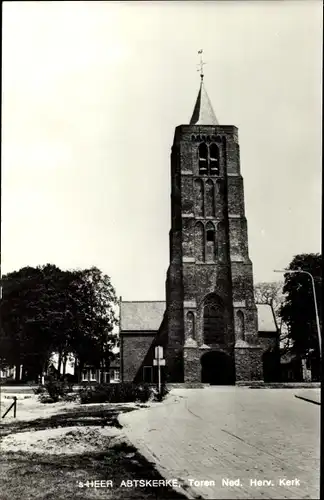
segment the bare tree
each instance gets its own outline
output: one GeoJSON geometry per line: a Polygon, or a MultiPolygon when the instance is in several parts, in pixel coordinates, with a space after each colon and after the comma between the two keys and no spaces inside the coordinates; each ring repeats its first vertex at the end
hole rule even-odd
{"type": "Polygon", "coordinates": [[[271,305],[276,315],[276,316],[284,300],[284,296],[282,291],[283,289],[283,281],[277,282],[262,282],[255,284],[254,290],[255,298],[256,303],[262,304],[266,304],[271,305]]]}
{"type": "Polygon", "coordinates": [[[290,348],[290,344],[288,336],[288,330],[287,325],[283,322],[281,317],[279,313],[280,309],[283,304],[285,300],[285,296],[283,292],[284,281],[277,281],[275,282],[264,282],[256,283],[254,287],[255,301],[259,304],[267,304],[271,306],[274,313],[279,330],[280,334],[280,342],[281,346],[284,351],[288,350],[290,348]]]}

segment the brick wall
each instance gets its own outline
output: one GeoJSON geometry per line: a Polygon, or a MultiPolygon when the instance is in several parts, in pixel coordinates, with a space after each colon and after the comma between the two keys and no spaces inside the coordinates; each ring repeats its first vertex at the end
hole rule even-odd
{"type": "Polygon", "coordinates": [[[138,377],[142,377],[143,365],[147,362],[147,366],[152,366],[154,354],[153,345],[157,332],[144,333],[138,332],[134,332],[132,333],[121,333],[122,354],[121,371],[121,379],[125,382],[134,381],[138,377]]]}
{"type": "MultiPolygon", "coordinates": [[[[255,345],[257,341],[257,311],[254,303],[252,266],[248,254],[247,223],[245,218],[243,178],[240,173],[240,154],[236,127],[228,126],[181,126],[176,128],[171,158],[172,196],[171,261],[167,297],[167,306],[169,346],[168,351],[170,371],[176,357],[181,360],[182,347],[189,336],[187,317],[189,311],[194,319],[195,339],[199,345],[203,345],[203,302],[207,294],[216,292],[224,302],[225,332],[225,345],[212,347],[233,349],[235,342],[234,314],[238,309],[232,305],[239,302],[240,310],[244,316],[245,339],[255,345]],[[198,262],[195,250],[195,226],[197,221],[201,221],[205,227],[208,221],[212,221],[217,238],[213,263],[198,262]],[[203,141],[217,143],[220,152],[219,177],[201,176],[199,172],[198,146],[203,141]],[[211,198],[207,198],[207,193],[213,193],[211,198]],[[215,205],[210,206],[211,199],[215,205]]],[[[184,357],[184,379],[190,381],[200,376],[200,352],[192,348],[185,348],[184,357]]],[[[237,356],[240,376],[251,376],[251,369],[239,367],[250,363],[259,364],[247,350],[237,356]]],[[[258,372],[257,365],[253,371],[258,372]]]]}
{"type": "Polygon", "coordinates": [[[199,349],[204,343],[204,300],[208,294],[215,293],[222,299],[224,305],[225,345],[210,345],[212,349],[227,350],[235,359],[238,380],[259,380],[262,376],[262,353],[271,343],[260,340],[258,334],[257,310],[254,301],[252,264],[249,258],[247,226],[244,203],[244,187],[240,164],[240,153],[237,128],[232,126],[191,126],[183,125],[176,128],[171,156],[171,171],[172,187],[171,200],[172,223],[170,235],[170,267],[168,272],[167,295],[167,325],[168,337],[167,360],[169,375],[173,381],[200,382],[201,370],[200,360],[202,353],[199,349]],[[201,175],[199,171],[199,161],[198,148],[201,141],[207,144],[216,143],[219,149],[219,175],[201,175]],[[207,253],[206,231],[210,226],[214,228],[216,237],[214,242],[209,243],[209,251],[214,248],[214,253],[207,253]],[[204,250],[202,255],[197,248],[195,226],[201,224],[197,233],[199,242],[199,230],[204,234],[204,250]],[[239,339],[245,342],[245,348],[237,347],[233,352],[235,341],[239,339]],[[186,341],[192,342],[192,336],[198,347],[186,347],[186,341]],[[207,262],[211,255],[213,261],[207,262]]]}
{"type": "Polygon", "coordinates": [[[201,382],[201,368],[200,359],[202,352],[197,348],[184,348],[184,382],[201,382]]]}
{"type": "Polygon", "coordinates": [[[236,381],[264,380],[263,379],[262,352],[262,348],[235,348],[235,361],[236,381]]]}

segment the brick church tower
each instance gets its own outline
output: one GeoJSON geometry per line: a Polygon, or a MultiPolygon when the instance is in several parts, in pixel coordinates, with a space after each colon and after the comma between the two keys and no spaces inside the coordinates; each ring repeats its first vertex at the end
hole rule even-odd
{"type": "Polygon", "coordinates": [[[175,382],[202,382],[230,384],[240,380],[262,380],[262,353],[264,349],[258,336],[258,316],[254,299],[252,265],[248,251],[247,221],[245,216],[243,179],[241,175],[238,130],[234,125],[219,125],[205,89],[202,74],[200,88],[190,123],[176,127],[171,155],[171,206],[170,259],[166,285],[166,311],[164,321],[167,337],[166,357],[168,380],[175,382]]]}

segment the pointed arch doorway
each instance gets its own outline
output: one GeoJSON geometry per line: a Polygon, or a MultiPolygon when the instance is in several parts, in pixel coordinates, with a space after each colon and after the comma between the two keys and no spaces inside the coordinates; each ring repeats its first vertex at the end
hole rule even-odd
{"type": "Polygon", "coordinates": [[[231,357],[227,354],[223,352],[217,351],[210,351],[202,355],[201,360],[201,379],[202,383],[208,383],[212,385],[231,385],[235,384],[235,380],[234,363],[231,357]]]}

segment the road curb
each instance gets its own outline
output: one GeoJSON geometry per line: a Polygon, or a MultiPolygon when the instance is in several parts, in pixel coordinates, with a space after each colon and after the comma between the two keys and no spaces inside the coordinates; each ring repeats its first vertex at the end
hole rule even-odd
{"type": "Polygon", "coordinates": [[[317,405],[321,405],[321,402],[320,401],[316,401],[309,398],[303,396],[295,395],[296,398],[309,402],[310,402],[317,405]]]}

